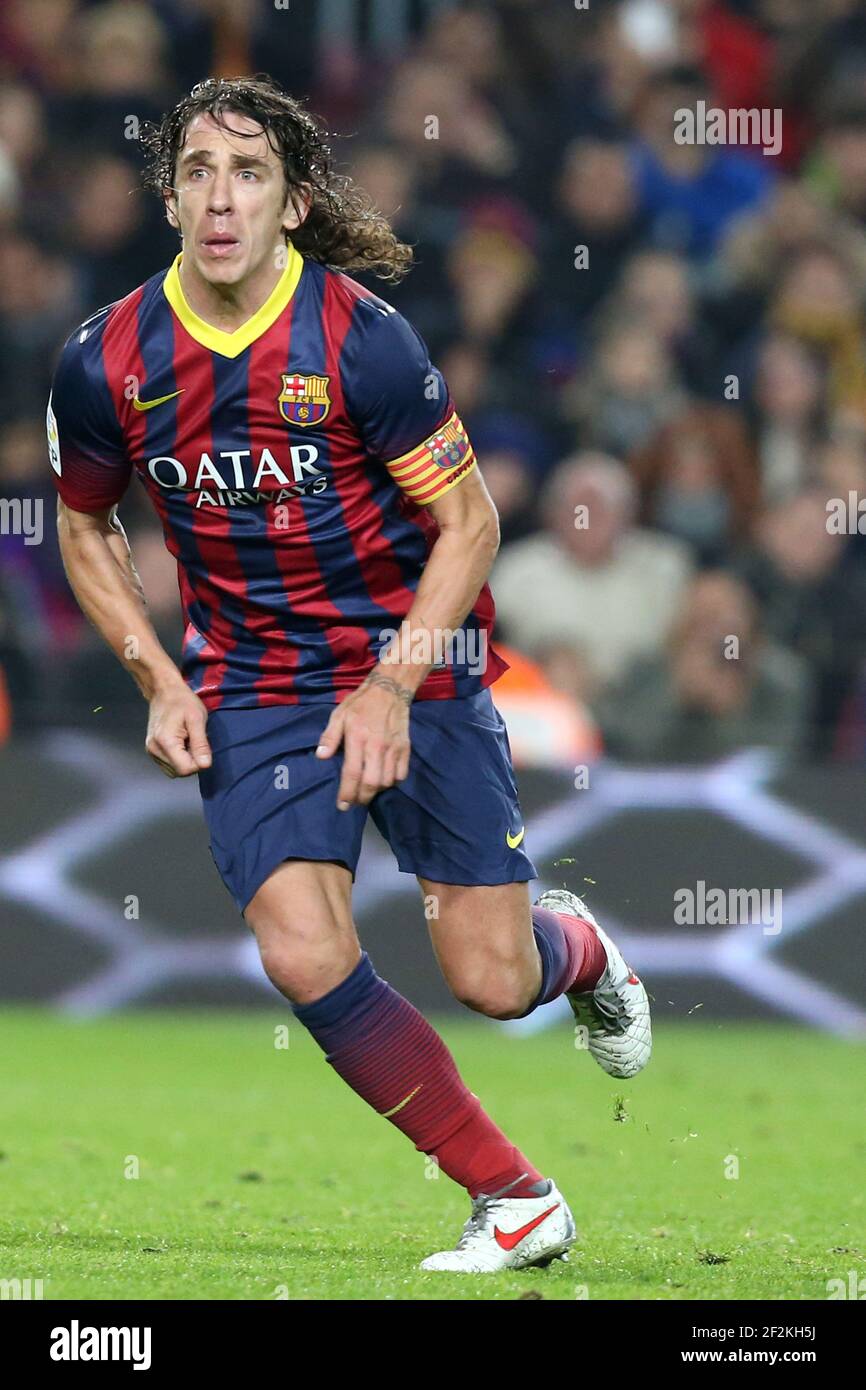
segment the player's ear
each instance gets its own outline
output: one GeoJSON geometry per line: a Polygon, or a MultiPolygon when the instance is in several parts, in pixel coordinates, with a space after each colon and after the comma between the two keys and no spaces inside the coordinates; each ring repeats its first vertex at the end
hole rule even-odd
{"type": "Polygon", "coordinates": [[[172,228],[179,231],[180,225],[177,213],[177,200],[175,191],[167,189],[163,191],[163,197],[167,221],[172,228]]]}
{"type": "Polygon", "coordinates": [[[312,188],[308,185],[304,184],[291,187],[288,191],[281,224],[283,229],[289,231],[297,228],[304,222],[309,212],[312,202],[312,188]]]}

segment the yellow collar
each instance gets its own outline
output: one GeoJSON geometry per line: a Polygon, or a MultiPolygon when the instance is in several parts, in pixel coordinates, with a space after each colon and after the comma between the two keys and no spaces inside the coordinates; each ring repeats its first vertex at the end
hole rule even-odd
{"type": "Polygon", "coordinates": [[[245,323],[231,333],[219,329],[205,321],[192,310],[183,294],[179,274],[179,269],[183,253],[178,254],[163,281],[163,289],[169,304],[188,333],[204,347],[227,358],[235,358],[271,327],[290,302],[298,285],[304,264],[303,257],[289,242],[287,246],[288,257],[287,264],[278,282],[264,303],[245,323]]]}

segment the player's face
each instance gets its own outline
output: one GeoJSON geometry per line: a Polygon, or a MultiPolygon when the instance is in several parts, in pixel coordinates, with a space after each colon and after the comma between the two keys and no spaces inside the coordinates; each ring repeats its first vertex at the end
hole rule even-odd
{"type": "Polygon", "coordinates": [[[176,163],[174,192],[166,198],[168,221],[182,233],[184,258],[190,257],[201,276],[211,284],[235,285],[254,276],[265,267],[278,269],[277,255],[285,245],[284,231],[297,227],[305,214],[303,206],[298,214],[287,196],[282,164],[261,126],[250,117],[230,111],[223,116],[231,129],[219,125],[210,114],[196,116],[189,124],[176,163]]]}

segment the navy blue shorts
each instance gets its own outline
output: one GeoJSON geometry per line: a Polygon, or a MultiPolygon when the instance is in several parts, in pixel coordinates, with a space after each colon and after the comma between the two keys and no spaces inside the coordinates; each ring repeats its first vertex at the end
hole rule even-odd
{"type": "Polygon", "coordinates": [[[212,767],[198,774],[213,857],[221,876],[241,912],[274,869],[286,859],[337,861],[355,873],[368,811],[393,850],[400,870],[438,882],[471,885],[490,885],[535,879],[538,873],[523,847],[523,825],[505,725],[487,690],[461,699],[417,701],[410,708],[411,757],[407,779],[375,796],[370,804],[339,812],[335,804],[343,763],[343,748],[329,760],[316,759],[315,749],[334,707],[327,703],[213,711],[206,726],[213,753],[212,767]]]}

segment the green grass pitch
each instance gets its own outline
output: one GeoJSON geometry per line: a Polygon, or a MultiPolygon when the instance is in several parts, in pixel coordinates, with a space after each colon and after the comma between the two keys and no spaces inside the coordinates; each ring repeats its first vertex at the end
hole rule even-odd
{"type": "Polygon", "coordinates": [[[866,1273],[863,1183],[866,1048],[785,1026],[744,1026],[695,1020],[658,1027],[654,1056],[646,1072],[631,1082],[614,1082],[574,1046],[566,1024],[525,1039],[473,1017],[441,1025],[466,1082],[509,1135],[561,1187],[575,1214],[580,1237],[567,1265],[489,1276],[426,1275],[416,1267],[425,1254],[454,1245],[468,1213],[467,1195],[444,1175],[429,1178],[430,1164],[399,1131],[369,1110],[336,1076],[309,1035],[289,1014],[287,1049],[274,1046],[286,1012],[133,1013],[85,1023],[17,1007],[0,1013],[0,1046],[6,1064],[0,1101],[0,1278],[42,1279],[45,1299],[517,1299],[825,1299],[828,1279],[866,1273]]]}

